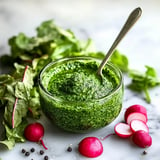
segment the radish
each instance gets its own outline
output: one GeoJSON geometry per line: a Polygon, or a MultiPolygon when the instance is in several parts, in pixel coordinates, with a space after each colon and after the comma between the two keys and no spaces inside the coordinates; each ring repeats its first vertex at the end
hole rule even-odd
{"type": "Polygon", "coordinates": [[[145,124],[142,120],[134,119],[136,120],[132,120],[130,124],[130,127],[133,132],[135,132],[139,130],[143,130],[147,132],[148,134],[149,130],[149,129],[147,125],[146,126],[146,122],[145,124]]]}
{"type": "Polygon", "coordinates": [[[127,118],[126,123],[129,124],[130,124],[131,121],[135,119],[141,120],[146,123],[148,119],[147,120],[147,116],[141,113],[137,112],[132,112],[134,113],[130,113],[127,118]]]}
{"type": "Polygon", "coordinates": [[[131,136],[132,134],[132,130],[131,130],[129,125],[124,123],[117,123],[119,124],[115,125],[114,130],[117,135],[122,138],[127,138],[131,136]]]}
{"type": "Polygon", "coordinates": [[[127,108],[126,112],[125,110],[125,115],[124,116],[126,122],[127,120],[127,118],[130,113],[136,112],[144,114],[146,116],[147,116],[147,112],[146,108],[141,105],[136,104],[134,105],[133,105],[127,108]]]}
{"type": "Polygon", "coordinates": [[[103,147],[101,142],[98,138],[94,137],[87,137],[83,139],[79,144],[78,151],[79,149],[80,154],[82,154],[84,156],[88,157],[93,158],[97,157],[101,155],[103,151],[103,147]]]}
{"type": "Polygon", "coordinates": [[[32,123],[27,126],[24,131],[24,135],[27,140],[34,142],[40,142],[45,149],[47,150],[47,148],[44,144],[43,140],[42,139],[44,135],[44,128],[41,123],[35,122],[37,123],[32,123]]]}
{"type": "Polygon", "coordinates": [[[132,139],[135,144],[140,147],[144,148],[148,147],[152,145],[152,139],[150,135],[146,132],[142,130],[138,130],[140,131],[136,131],[133,135],[132,139]]]}

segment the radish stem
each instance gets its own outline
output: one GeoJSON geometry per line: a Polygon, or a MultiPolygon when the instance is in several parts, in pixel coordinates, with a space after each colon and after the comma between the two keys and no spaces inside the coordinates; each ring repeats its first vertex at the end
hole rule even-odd
{"type": "Polygon", "coordinates": [[[109,134],[104,137],[100,138],[102,141],[113,135],[115,135],[115,133],[111,133],[109,134]]]}

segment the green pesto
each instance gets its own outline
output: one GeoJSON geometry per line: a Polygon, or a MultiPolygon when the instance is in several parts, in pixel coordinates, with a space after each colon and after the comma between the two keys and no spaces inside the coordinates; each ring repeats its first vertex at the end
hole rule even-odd
{"type": "Polygon", "coordinates": [[[99,76],[97,76],[96,72],[97,68],[97,64],[92,62],[86,63],[84,66],[84,63],[80,62],[75,62],[73,63],[69,62],[66,64],[61,65],[57,68],[58,72],[57,71],[54,75],[52,71],[52,76],[51,76],[48,84],[47,89],[52,95],[53,96],[58,97],[63,100],[68,101],[80,101],[93,100],[101,98],[109,94],[113,89],[117,87],[118,83],[119,83],[118,80],[109,69],[106,68],[105,73],[103,77],[103,80],[101,81],[99,76]]]}
{"type": "Polygon", "coordinates": [[[123,86],[120,78],[114,70],[110,66],[106,66],[103,72],[103,78],[101,82],[99,78],[96,74],[97,69],[99,64],[92,60],[79,60],[77,61],[68,61],[65,63],[60,63],[60,65],[54,65],[49,67],[46,71],[42,73],[42,79],[41,77],[42,84],[46,91],[40,87],[41,103],[42,109],[47,116],[59,127],[67,131],[78,132],[84,132],[95,129],[103,127],[112,122],[118,115],[121,109],[122,104],[123,90],[123,86]]]}

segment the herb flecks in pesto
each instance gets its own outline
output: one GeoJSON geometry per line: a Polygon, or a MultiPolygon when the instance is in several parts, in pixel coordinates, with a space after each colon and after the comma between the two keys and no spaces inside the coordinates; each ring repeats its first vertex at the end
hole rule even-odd
{"type": "Polygon", "coordinates": [[[113,74],[111,70],[106,68],[104,71],[105,73],[102,82],[100,80],[96,73],[97,67],[98,69],[98,64],[91,62],[86,63],[78,62],[68,62],[68,63],[58,66],[56,70],[58,70],[52,76],[49,81],[47,89],[52,95],[60,98],[64,100],[73,101],[83,101],[87,100],[98,99],[103,97],[109,94],[112,90],[116,88],[118,84],[118,82],[116,78],[113,74]]]}

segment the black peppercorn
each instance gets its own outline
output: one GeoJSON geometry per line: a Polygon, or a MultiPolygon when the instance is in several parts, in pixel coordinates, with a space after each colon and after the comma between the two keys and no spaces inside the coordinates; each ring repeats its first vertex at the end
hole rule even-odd
{"type": "Polygon", "coordinates": [[[33,152],[36,150],[33,148],[31,148],[30,151],[33,152]]]}
{"type": "Polygon", "coordinates": [[[31,153],[27,152],[26,151],[25,156],[29,156],[30,154],[31,153]]]}
{"type": "Polygon", "coordinates": [[[143,154],[146,155],[147,153],[147,151],[143,151],[143,154]]]}
{"type": "Polygon", "coordinates": [[[24,149],[22,149],[21,152],[24,153],[27,151],[24,149]]]}
{"type": "Polygon", "coordinates": [[[68,152],[71,152],[72,151],[72,147],[70,145],[67,149],[68,152]]]}
{"type": "Polygon", "coordinates": [[[48,156],[44,156],[44,160],[48,160],[49,159],[48,156]]]}
{"type": "Polygon", "coordinates": [[[42,151],[41,149],[39,153],[41,154],[39,155],[41,155],[45,154],[44,153],[43,149],[42,151]]]}

